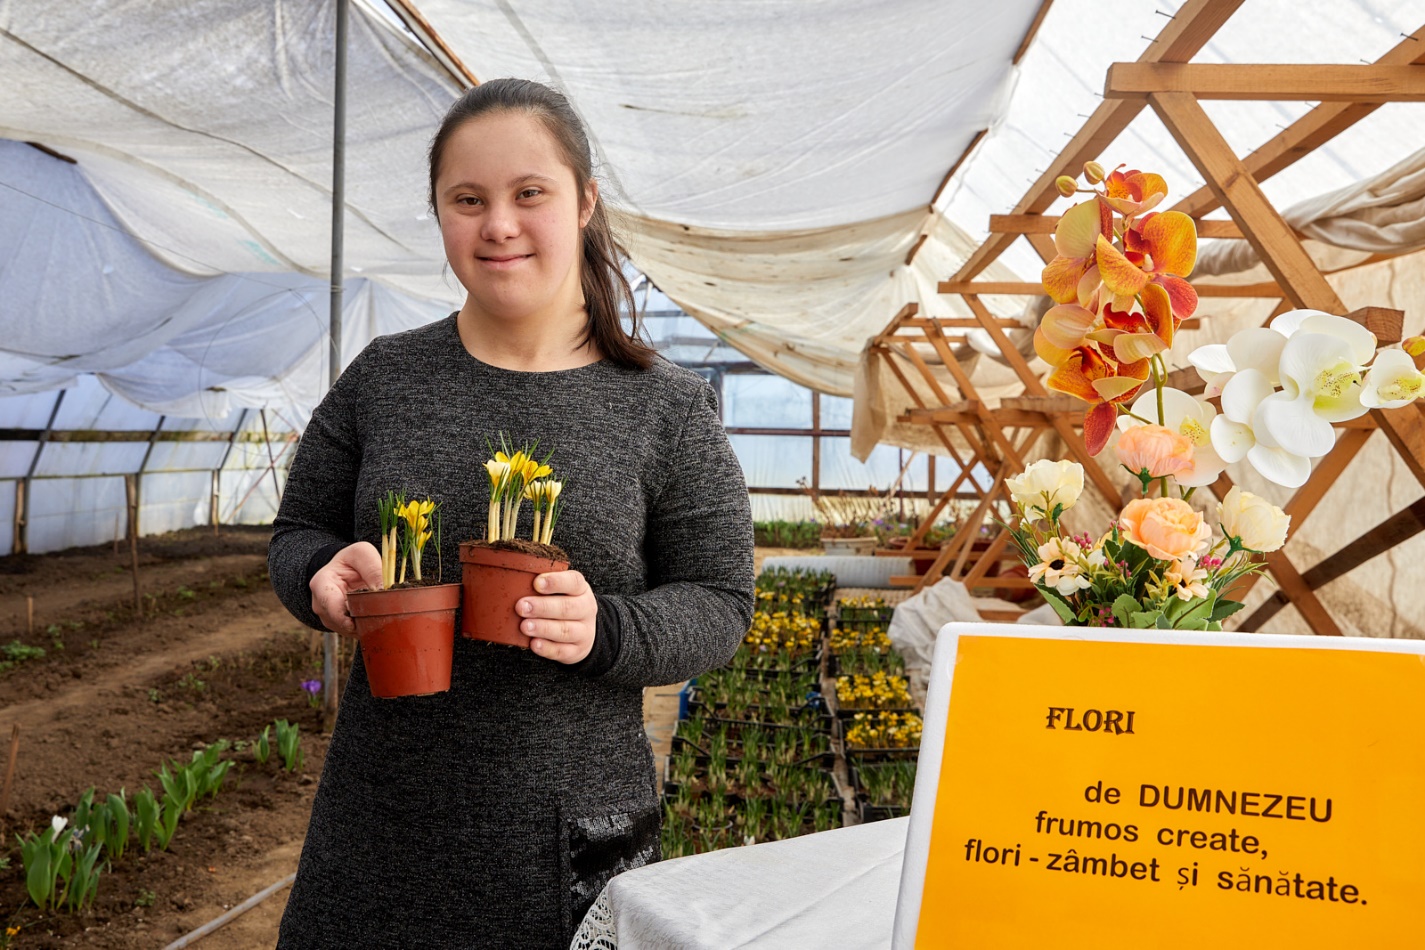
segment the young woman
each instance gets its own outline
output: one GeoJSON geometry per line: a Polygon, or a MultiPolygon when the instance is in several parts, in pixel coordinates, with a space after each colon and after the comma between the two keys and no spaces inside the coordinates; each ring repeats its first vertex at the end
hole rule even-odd
{"type": "Polygon", "coordinates": [[[728,661],[749,625],[753,607],[752,530],[746,487],[704,380],[659,358],[620,325],[619,305],[633,306],[591,171],[588,137],[564,97],[534,82],[499,79],[474,88],[452,107],[431,144],[430,195],[451,269],[469,294],[461,310],[439,323],[373,341],[340,377],[311,418],[293,462],[269,550],[271,581],[289,611],[309,625],[351,633],[345,593],[379,585],[377,499],[393,488],[442,503],[445,580],[458,579],[457,543],[482,533],[488,504],[487,443],[502,432],[550,451],[567,500],[554,540],[570,553],[571,570],[538,578],[539,595],[520,602],[530,651],[457,638],[451,691],[428,697],[374,700],[359,656],[346,685],[279,940],[280,948],[563,947],[610,876],[657,859],[660,812],[641,712],[642,687],[680,681],[728,661]]]}

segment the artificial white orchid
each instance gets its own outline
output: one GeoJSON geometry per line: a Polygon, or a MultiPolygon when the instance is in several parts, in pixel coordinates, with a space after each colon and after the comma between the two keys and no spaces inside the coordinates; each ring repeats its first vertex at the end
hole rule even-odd
{"type": "MultiPolygon", "coordinates": [[[[1280,315],[1266,328],[1252,328],[1238,332],[1226,343],[1200,347],[1188,357],[1207,383],[1205,398],[1221,395],[1222,413],[1209,421],[1212,448],[1227,465],[1246,458],[1265,478],[1287,487],[1300,487],[1310,475],[1311,459],[1326,455],[1336,443],[1332,423],[1357,418],[1372,407],[1363,401],[1362,373],[1375,354],[1376,337],[1356,322],[1319,311],[1302,309],[1280,315]]],[[[1381,378],[1389,393],[1397,392],[1390,384],[1399,380],[1409,386],[1409,378],[1381,378]]]]}
{"type": "Polygon", "coordinates": [[[1360,401],[1365,406],[1371,408],[1394,409],[1408,404],[1425,393],[1425,373],[1418,371],[1412,358],[1405,350],[1391,349],[1381,352],[1376,358],[1362,386],[1360,401]]]}
{"type": "MultiPolygon", "coordinates": [[[[1357,418],[1370,410],[1361,403],[1361,375],[1375,354],[1376,338],[1369,330],[1345,318],[1314,312],[1288,326],[1292,329],[1280,356],[1280,378],[1282,390],[1265,398],[1254,415],[1253,427],[1259,442],[1272,442],[1278,447],[1290,446],[1295,453],[1313,458],[1323,456],[1335,446],[1335,434],[1331,423],[1357,418]]],[[[1295,317],[1300,311],[1282,315],[1295,317]]]]}

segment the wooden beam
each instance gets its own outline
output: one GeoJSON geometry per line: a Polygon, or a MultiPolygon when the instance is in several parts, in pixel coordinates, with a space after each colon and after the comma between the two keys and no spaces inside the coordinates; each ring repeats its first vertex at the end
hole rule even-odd
{"type": "Polygon", "coordinates": [[[1011,409],[1042,413],[1084,413],[1086,404],[1076,397],[1063,394],[1052,395],[1036,395],[1012,397],[1002,397],[1000,401],[1000,410],[1011,409]]]}
{"type": "Polygon", "coordinates": [[[1052,0],[1043,0],[1012,59],[1012,64],[1018,64],[1028,50],[1052,4],[1052,0]]]}
{"type": "MultiPolygon", "coordinates": [[[[1012,214],[1008,215],[990,215],[990,231],[996,233],[1031,235],[1038,234],[1053,234],[1060,217],[1053,215],[1024,214],[1012,214]]],[[[1208,219],[1198,219],[1194,221],[1198,238],[1241,239],[1243,235],[1236,222],[1230,220],[1208,219]]]]}
{"type": "MultiPolygon", "coordinates": [[[[1382,522],[1302,574],[1302,578],[1310,589],[1316,590],[1381,554],[1425,530],[1425,497],[1382,522]]],[[[1239,629],[1246,630],[1258,630],[1284,607],[1289,606],[1290,601],[1282,591],[1278,590],[1258,607],[1239,629]]]]}
{"type": "Polygon", "coordinates": [[[1390,308],[1369,306],[1356,309],[1343,316],[1358,323],[1374,334],[1379,345],[1399,343],[1403,339],[1404,311],[1390,308]]]}
{"type": "MultiPolygon", "coordinates": [[[[1054,413],[1048,416],[1049,422],[1065,443],[1069,450],[1085,469],[1086,474],[1112,508],[1116,508],[1119,501],[1119,490],[1089,453],[1079,432],[1066,416],[1054,413]]],[[[984,327],[1025,386],[1027,393],[1034,395],[1048,395],[1047,391],[1018,349],[1008,339],[1001,328],[995,325],[983,303],[975,295],[966,294],[963,299],[982,322],[984,327]]]]}
{"type": "Polygon", "coordinates": [[[1292,231],[1271,204],[1197,101],[1189,94],[1178,92],[1150,94],[1149,101],[1181,147],[1232,216],[1239,224],[1284,293],[1298,307],[1319,309],[1340,314],[1345,308],[1292,231]]]}
{"type": "MultiPolygon", "coordinates": [[[[1142,100],[1104,100],[1055,159],[1051,161],[1014,209],[1015,213],[1039,213],[1048,209],[1059,196],[1054,184],[1056,177],[1069,171],[1076,173],[1086,161],[1097,159],[1127,127],[1142,109],[1142,100]]],[[[1186,63],[1208,43],[1216,32],[1245,0],[1189,0],[1181,6],[1139,58],[1139,62],[1169,62],[1186,63]]],[[[994,234],[974,251],[955,275],[956,280],[969,280],[979,274],[1013,242],[1015,235],[994,234]]]]}
{"type": "MultiPolygon", "coordinates": [[[[1010,295],[1023,296],[1045,296],[1042,284],[1023,281],[971,281],[951,280],[938,282],[938,292],[944,294],[1010,295]]],[[[1277,298],[1283,296],[1283,291],[1275,282],[1247,284],[1221,284],[1195,283],[1194,288],[1200,297],[1223,298],[1277,298]]]]}
{"type": "MultiPolygon", "coordinates": [[[[889,367],[902,385],[907,394],[916,405],[922,409],[926,408],[923,400],[916,391],[904,373],[887,350],[879,349],[872,351],[878,354],[884,364],[889,367]]],[[[944,446],[953,454],[955,450],[952,442],[937,422],[931,421],[932,430],[944,446]]]]}
{"type": "Polygon", "coordinates": [[[1312,64],[1308,65],[1236,64],[1113,63],[1107,71],[1104,93],[1105,99],[1142,98],[1154,93],[1183,93],[1200,100],[1355,102],[1425,102],[1425,68],[1416,66],[1312,64]]]}
{"type": "MultiPolygon", "coordinates": [[[[914,330],[919,331],[928,328],[933,328],[938,324],[941,328],[960,329],[974,329],[982,327],[980,321],[973,318],[914,318],[901,321],[898,326],[898,330],[914,330]]],[[[1005,329],[1028,329],[1022,322],[1014,318],[998,317],[994,320],[1005,329]]]]}
{"type": "MultiPolygon", "coordinates": [[[[1324,102],[1258,147],[1243,160],[1244,165],[1259,183],[1282,171],[1380,108],[1381,103],[1346,103],[1324,102]]],[[[1383,65],[1425,64],[1425,26],[1412,35],[1405,37],[1376,62],[1383,65]]],[[[1177,203],[1173,208],[1194,217],[1210,212],[1220,206],[1219,200],[1208,187],[1204,186],[1177,203]]]]}
{"type": "MultiPolygon", "coordinates": [[[[987,134],[988,129],[982,129],[976,133],[961,154],[946,172],[936,189],[929,204],[929,212],[934,213],[936,204],[957,171],[987,134]]],[[[911,262],[909,257],[907,263],[911,262]]]]}

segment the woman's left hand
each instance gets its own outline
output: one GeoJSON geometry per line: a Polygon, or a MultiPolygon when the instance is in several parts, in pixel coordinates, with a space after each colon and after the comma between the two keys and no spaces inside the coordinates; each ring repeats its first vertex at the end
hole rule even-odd
{"type": "Polygon", "coordinates": [[[596,626],[597,602],[590,587],[582,574],[574,569],[560,572],[541,574],[535,580],[536,596],[520,598],[515,608],[522,618],[520,631],[531,638],[530,649],[539,656],[565,664],[574,664],[584,659],[592,650],[596,626]]]}

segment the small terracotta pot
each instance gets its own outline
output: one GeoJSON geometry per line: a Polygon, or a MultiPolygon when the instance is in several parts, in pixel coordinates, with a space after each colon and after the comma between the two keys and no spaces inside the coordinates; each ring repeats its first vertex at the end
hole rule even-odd
{"type": "Polygon", "coordinates": [[[371,693],[379,698],[428,695],[450,690],[455,612],[460,603],[461,585],[453,583],[391,590],[359,591],[348,594],[348,608],[355,624],[371,693]]]}
{"type": "Polygon", "coordinates": [[[540,574],[568,570],[568,563],[511,550],[500,550],[474,542],[464,542],[458,547],[462,569],[463,604],[461,634],[467,638],[528,648],[531,639],[519,631],[521,618],[515,610],[520,597],[535,595],[534,580],[540,574]]]}

